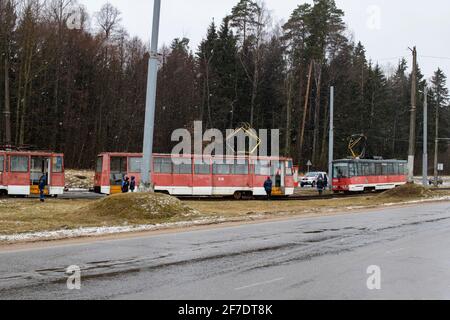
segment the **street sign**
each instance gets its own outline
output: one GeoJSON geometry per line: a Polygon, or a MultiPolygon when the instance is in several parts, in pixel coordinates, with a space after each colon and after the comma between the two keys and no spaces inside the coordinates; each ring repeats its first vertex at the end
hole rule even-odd
{"type": "Polygon", "coordinates": [[[313,165],[311,161],[309,160],[307,164],[308,172],[309,174],[310,170],[310,167],[313,165]]]}
{"type": "Polygon", "coordinates": [[[438,171],[444,171],[444,164],[440,163],[439,165],[438,163],[438,171]]]}

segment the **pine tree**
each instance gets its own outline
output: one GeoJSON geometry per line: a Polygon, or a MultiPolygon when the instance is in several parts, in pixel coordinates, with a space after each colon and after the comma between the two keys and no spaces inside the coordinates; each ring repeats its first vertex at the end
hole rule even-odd
{"type": "MultiPolygon", "coordinates": [[[[434,138],[443,138],[450,137],[449,122],[450,117],[449,116],[450,113],[449,102],[450,101],[449,92],[447,85],[447,78],[442,69],[438,68],[435,72],[431,80],[432,85],[431,92],[433,97],[431,103],[431,107],[433,107],[435,116],[434,121],[433,127],[435,131],[434,138]],[[437,122],[439,127],[436,131],[436,126],[437,122]]],[[[444,144],[440,144],[441,147],[439,151],[444,153],[446,149],[444,144]]]]}
{"type": "Polygon", "coordinates": [[[232,13],[230,17],[231,26],[235,28],[241,44],[241,48],[239,56],[243,68],[251,85],[251,94],[249,106],[249,116],[248,121],[252,127],[254,125],[255,115],[257,107],[256,105],[258,94],[261,68],[260,63],[262,58],[261,53],[264,29],[268,19],[263,3],[259,4],[252,0],[240,0],[238,4],[232,9],[232,13]]]}
{"type": "Polygon", "coordinates": [[[213,106],[216,94],[217,79],[216,71],[213,64],[216,54],[217,38],[218,38],[214,21],[209,26],[206,39],[201,42],[197,54],[201,76],[201,80],[200,84],[203,91],[202,96],[202,107],[201,112],[208,128],[213,128],[214,124],[212,115],[213,113],[213,106]],[[206,114],[204,113],[206,108],[206,114]]]}

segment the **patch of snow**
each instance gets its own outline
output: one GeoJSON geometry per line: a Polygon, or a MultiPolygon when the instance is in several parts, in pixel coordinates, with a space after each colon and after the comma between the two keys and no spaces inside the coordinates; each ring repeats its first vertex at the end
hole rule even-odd
{"type": "Polygon", "coordinates": [[[198,220],[172,223],[167,223],[150,225],[128,226],[104,227],[100,227],[82,228],[65,230],[49,231],[7,235],[0,235],[0,242],[11,242],[34,241],[76,238],[83,237],[88,237],[127,233],[149,231],[153,231],[172,228],[190,227],[224,222],[228,220],[221,218],[214,219],[208,218],[198,220]]]}
{"type": "MultiPolygon", "coordinates": [[[[40,241],[86,237],[103,236],[108,235],[161,230],[175,228],[182,228],[227,222],[240,221],[244,219],[234,218],[217,217],[215,218],[206,218],[190,221],[171,223],[167,223],[148,225],[129,226],[101,227],[82,228],[63,230],[38,232],[7,235],[0,235],[0,242],[6,242],[10,243],[15,242],[40,241]]],[[[379,206],[388,207],[407,204],[414,204],[441,201],[450,201],[450,196],[439,197],[417,200],[408,201],[399,203],[387,203],[379,206]]],[[[264,214],[247,215],[247,219],[253,220],[264,218],[264,214]]],[[[348,210],[359,210],[369,208],[366,206],[350,206],[345,208],[348,210]]],[[[317,213],[322,211],[313,209],[308,213],[317,213]]],[[[324,211],[335,212],[336,208],[324,211]]]]}
{"type": "Polygon", "coordinates": [[[441,197],[437,197],[431,198],[426,199],[414,200],[398,203],[388,203],[381,205],[384,206],[388,207],[391,206],[396,206],[402,204],[415,204],[432,202],[443,201],[450,201],[450,196],[445,196],[441,197]]]}

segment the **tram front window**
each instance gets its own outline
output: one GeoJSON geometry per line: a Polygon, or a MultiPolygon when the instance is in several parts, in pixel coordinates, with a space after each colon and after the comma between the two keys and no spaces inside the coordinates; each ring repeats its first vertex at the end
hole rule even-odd
{"type": "Polygon", "coordinates": [[[348,178],[349,178],[349,164],[347,163],[336,163],[335,165],[334,163],[333,174],[333,178],[337,179],[348,178]]]}

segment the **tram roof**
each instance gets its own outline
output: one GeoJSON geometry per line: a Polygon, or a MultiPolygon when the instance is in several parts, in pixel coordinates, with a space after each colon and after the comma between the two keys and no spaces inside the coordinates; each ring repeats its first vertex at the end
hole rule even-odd
{"type": "Polygon", "coordinates": [[[405,160],[389,159],[382,159],[378,160],[374,159],[342,159],[338,160],[334,160],[333,162],[336,163],[363,163],[361,162],[370,163],[405,163],[409,162],[405,160]]]}
{"type": "MultiPolygon", "coordinates": [[[[264,157],[244,155],[234,155],[233,158],[240,159],[245,159],[249,158],[249,159],[272,160],[276,159],[284,161],[288,160],[292,160],[292,158],[286,157],[274,157],[270,156],[264,157]]],[[[144,155],[141,153],[130,153],[110,152],[104,152],[97,155],[99,156],[122,157],[141,157],[144,155]]],[[[212,159],[220,157],[211,156],[197,155],[190,154],[186,155],[177,155],[173,157],[180,158],[209,158],[212,159]]],[[[152,157],[172,157],[172,154],[166,154],[154,153],[152,157]]],[[[223,155],[224,159],[228,155],[223,155]]]]}
{"type": "Polygon", "coordinates": [[[0,154],[6,154],[21,155],[48,156],[63,156],[63,153],[59,153],[50,151],[46,151],[28,150],[30,151],[22,150],[0,150],[0,154]]]}

